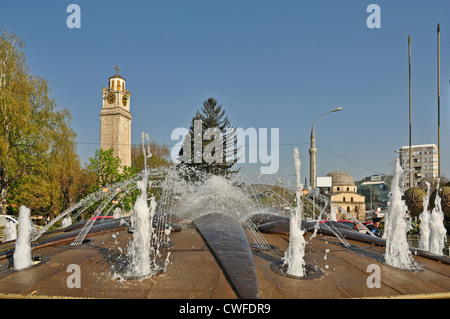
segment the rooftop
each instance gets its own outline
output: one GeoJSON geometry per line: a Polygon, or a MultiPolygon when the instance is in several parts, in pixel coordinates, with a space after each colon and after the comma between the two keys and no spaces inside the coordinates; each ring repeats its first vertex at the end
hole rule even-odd
{"type": "Polygon", "coordinates": [[[335,186],[354,186],[355,184],[354,180],[350,174],[346,172],[342,171],[336,171],[328,174],[326,175],[332,177],[332,185],[335,186]]]}

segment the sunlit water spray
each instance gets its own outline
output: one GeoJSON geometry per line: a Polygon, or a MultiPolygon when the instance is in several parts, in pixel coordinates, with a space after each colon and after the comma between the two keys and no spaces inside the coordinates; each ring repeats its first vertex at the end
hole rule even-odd
{"type": "Polygon", "coordinates": [[[129,272],[129,276],[138,277],[140,278],[150,276],[154,274],[154,270],[152,268],[151,255],[151,238],[153,230],[152,225],[152,220],[156,207],[156,203],[153,199],[151,202],[151,207],[148,206],[147,201],[147,190],[148,180],[145,173],[143,179],[137,182],[138,189],[141,191],[134,205],[134,210],[131,219],[131,223],[133,230],[133,239],[130,246],[129,253],[131,260],[129,272]]]}
{"type": "MultiPolygon", "coordinates": [[[[142,133],[142,145],[143,149],[145,170],[141,180],[137,181],[137,188],[139,189],[140,193],[136,200],[131,218],[131,226],[133,230],[133,237],[128,251],[131,261],[127,276],[142,278],[151,276],[156,273],[153,260],[151,255],[152,251],[151,241],[154,231],[152,224],[156,208],[156,201],[152,197],[149,208],[147,198],[148,198],[147,191],[148,186],[150,185],[148,179],[149,175],[147,167],[147,157],[151,157],[150,148],[146,151],[145,146],[144,133],[142,133]]],[[[149,140],[148,134],[146,139],[149,140]]]]}
{"type": "Polygon", "coordinates": [[[444,225],[444,214],[442,210],[441,199],[438,193],[439,187],[439,178],[436,189],[436,195],[434,204],[435,204],[430,216],[430,226],[429,251],[433,253],[441,255],[443,254],[443,250],[445,246],[446,236],[447,231],[444,225]]]}
{"type": "Polygon", "coordinates": [[[296,206],[290,217],[290,229],[289,246],[285,253],[283,260],[284,262],[284,267],[287,267],[286,274],[294,276],[303,277],[305,274],[304,267],[305,241],[303,236],[304,232],[301,228],[302,218],[302,207],[303,207],[301,199],[301,181],[300,170],[301,164],[299,156],[299,152],[297,148],[294,148],[294,155],[296,175],[297,179],[296,198],[296,206]]]}
{"type": "Polygon", "coordinates": [[[32,232],[34,228],[31,220],[30,213],[30,209],[24,206],[21,206],[19,211],[18,226],[18,233],[15,245],[15,249],[13,257],[14,259],[14,270],[20,270],[26,268],[32,265],[31,246],[31,238],[32,232]]]}
{"type": "Polygon", "coordinates": [[[337,221],[336,209],[333,207],[331,210],[329,220],[332,221],[337,221]]]}
{"type": "Polygon", "coordinates": [[[66,217],[62,219],[62,227],[64,228],[69,226],[72,225],[72,220],[70,216],[66,216],[66,217]]]}
{"type": "Polygon", "coordinates": [[[425,182],[427,186],[427,193],[426,197],[423,198],[423,210],[421,214],[419,215],[420,223],[420,235],[419,248],[423,250],[428,251],[429,250],[430,228],[430,215],[428,211],[428,207],[430,195],[430,184],[429,182],[425,182]]]}
{"type": "Polygon", "coordinates": [[[16,239],[17,237],[17,232],[16,223],[12,222],[8,220],[6,224],[6,226],[4,230],[4,237],[3,242],[11,241],[16,239]]]}
{"type": "Polygon", "coordinates": [[[400,269],[409,270],[417,270],[418,266],[413,259],[407,240],[406,234],[408,230],[406,221],[407,213],[407,207],[405,203],[402,199],[403,194],[401,190],[400,181],[403,171],[397,158],[394,164],[394,174],[391,186],[390,200],[391,204],[388,208],[387,214],[387,218],[385,218],[385,228],[386,248],[385,259],[387,264],[400,269]]]}

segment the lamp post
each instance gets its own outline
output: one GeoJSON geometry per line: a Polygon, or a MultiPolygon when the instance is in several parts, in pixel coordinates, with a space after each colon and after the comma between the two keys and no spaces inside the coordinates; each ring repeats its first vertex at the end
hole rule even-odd
{"type": "Polygon", "coordinates": [[[440,26],[438,22],[437,31],[437,73],[438,77],[437,81],[438,85],[438,178],[440,178],[440,167],[441,169],[440,160],[440,149],[441,151],[440,142],[440,26]]]}
{"type": "Polygon", "coordinates": [[[310,181],[311,189],[314,193],[315,192],[316,184],[316,156],[317,150],[315,146],[315,125],[319,118],[327,114],[339,111],[341,111],[343,107],[339,107],[332,110],[319,115],[313,123],[311,132],[310,143],[310,151],[309,149],[310,157],[310,181]]]}

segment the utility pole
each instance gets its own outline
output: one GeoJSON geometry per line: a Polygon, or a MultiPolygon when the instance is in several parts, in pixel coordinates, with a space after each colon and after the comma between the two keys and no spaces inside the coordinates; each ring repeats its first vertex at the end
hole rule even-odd
{"type": "Polygon", "coordinates": [[[441,149],[440,146],[440,26],[438,22],[437,31],[437,71],[438,77],[437,81],[438,87],[438,178],[440,178],[440,165],[441,167],[440,154],[441,149]]]}
{"type": "Polygon", "coordinates": [[[409,58],[409,188],[413,187],[412,183],[413,183],[412,161],[412,157],[411,136],[411,38],[409,34],[408,38],[409,58]]]}

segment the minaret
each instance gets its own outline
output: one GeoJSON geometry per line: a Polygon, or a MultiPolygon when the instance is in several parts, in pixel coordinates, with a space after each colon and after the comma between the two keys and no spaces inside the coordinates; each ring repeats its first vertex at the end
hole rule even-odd
{"type": "Polygon", "coordinates": [[[125,89],[126,80],[119,74],[119,67],[115,66],[116,74],[110,77],[108,81],[108,87],[103,89],[103,105],[100,113],[101,127],[100,148],[103,150],[114,149],[114,156],[118,156],[121,160],[121,166],[131,166],[131,121],[132,119],[130,111],[130,92],[125,89]]]}

